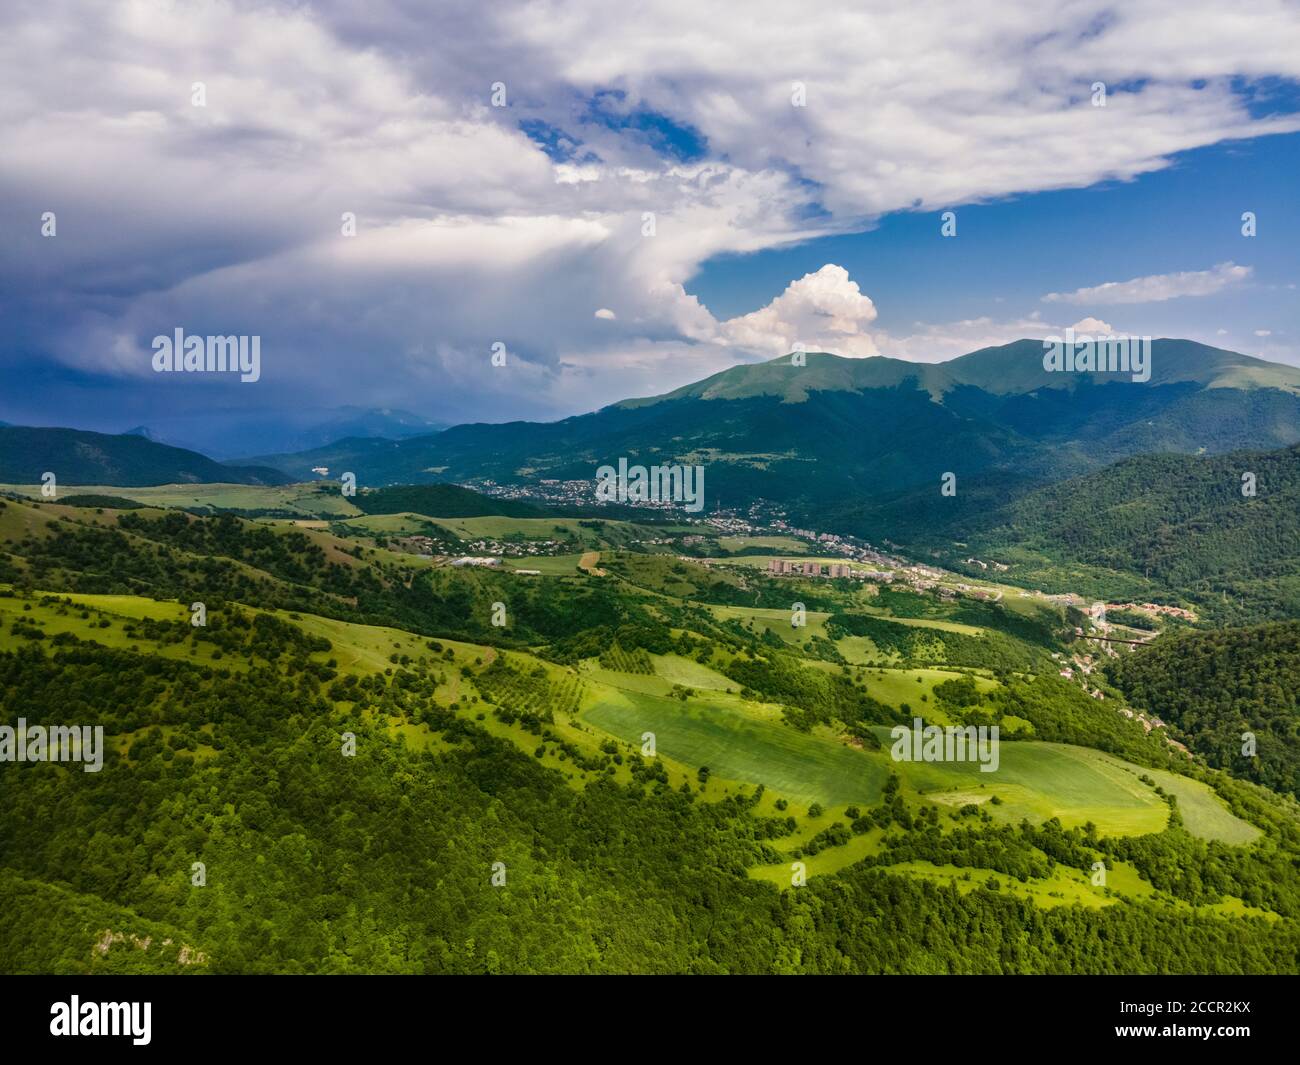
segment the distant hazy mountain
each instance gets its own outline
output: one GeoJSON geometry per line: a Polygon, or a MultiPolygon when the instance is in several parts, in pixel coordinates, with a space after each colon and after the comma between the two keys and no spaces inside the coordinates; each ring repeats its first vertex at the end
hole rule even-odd
{"type": "Polygon", "coordinates": [[[286,412],[278,418],[269,421],[262,417],[242,419],[238,444],[231,438],[213,452],[242,460],[255,453],[303,451],[323,447],[337,441],[350,438],[399,440],[409,437],[436,433],[446,427],[407,411],[391,408],[369,409],[352,406],[345,406],[329,411],[286,412]]]}
{"type": "Polygon", "coordinates": [[[1161,451],[1214,453],[1250,447],[1277,447],[1300,441],[1300,370],[1184,340],[1154,340],[1150,381],[1134,382],[1129,375],[1044,371],[1042,341],[1024,340],[932,365],[887,358],[850,359],[814,352],[798,367],[786,356],[766,363],[738,366],[662,396],[624,401],[593,413],[556,422],[464,425],[399,441],[347,439],[305,453],[276,455],[258,460],[305,478],[314,465],[355,472],[360,483],[370,485],[484,478],[512,484],[537,478],[592,479],[596,467],[625,455],[632,462],[680,461],[705,465],[707,505],[743,505],[758,496],[788,504],[794,514],[813,514],[846,528],[876,528],[871,513],[916,491],[937,501],[941,475],[953,472],[966,501],[988,492],[996,505],[1030,487],[1101,467],[1127,455],[1161,451]]]}
{"type": "Polygon", "coordinates": [[[154,414],[149,425],[136,427],[129,432],[215,457],[221,461],[250,462],[249,455],[294,452],[317,448],[348,437],[398,439],[437,432],[446,426],[401,409],[346,406],[325,409],[289,407],[281,410],[214,409],[199,416],[187,415],[174,420],[154,414]]]}
{"type": "Polygon", "coordinates": [[[175,483],[197,483],[282,484],[291,480],[284,473],[267,467],[224,465],[195,452],[162,444],[137,434],[110,435],[71,429],[16,427],[0,427],[0,484],[40,484],[45,473],[53,471],[60,485],[142,486],[175,483]]]}
{"type": "Polygon", "coordinates": [[[295,439],[284,445],[277,446],[277,450],[303,450],[321,446],[346,438],[374,438],[399,439],[438,432],[446,427],[404,410],[387,408],[371,409],[347,406],[339,408],[332,416],[294,431],[295,439]]]}

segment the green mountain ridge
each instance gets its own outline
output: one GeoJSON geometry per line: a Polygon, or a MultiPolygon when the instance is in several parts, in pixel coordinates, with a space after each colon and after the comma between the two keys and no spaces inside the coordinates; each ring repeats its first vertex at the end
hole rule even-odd
{"type": "Polygon", "coordinates": [[[1300,621],[1289,621],[1211,632],[1182,633],[1163,637],[1140,654],[1119,661],[1111,672],[1117,684],[1133,702],[1145,706],[1188,736],[1191,749],[1206,757],[1210,764],[1276,790],[1300,795],[1300,621]]]}
{"type": "Polygon", "coordinates": [[[48,471],[54,473],[58,483],[115,485],[135,487],[176,483],[228,483],[258,485],[288,484],[290,477],[274,468],[252,465],[225,465],[192,451],[160,443],[136,433],[114,435],[64,428],[7,427],[0,427],[0,484],[40,484],[48,471]]]}
{"type": "Polygon", "coordinates": [[[303,480],[316,465],[353,471],[364,485],[489,479],[506,485],[542,479],[591,480],[597,467],[622,456],[643,464],[683,462],[708,467],[709,506],[742,506],[757,498],[788,505],[796,516],[840,508],[937,481],[946,470],[964,477],[997,475],[1013,493],[1103,466],[1128,454],[1151,451],[1218,452],[1289,445],[1300,440],[1300,370],[1187,341],[1153,340],[1150,382],[1133,382],[1124,374],[1045,372],[1042,342],[1026,340],[930,365],[886,358],[852,359],[811,352],[804,367],[791,365],[789,357],[729,369],[661,396],[625,400],[594,412],[551,423],[470,424],[400,441],[346,440],[314,451],[260,459],[303,480]]]}
{"type": "MultiPolygon", "coordinates": [[[[1023,338],[1005,345],[981,349],[944,362],[924,363],[882,356],[849,358],[826,352],[806,352],[804,366],[795,365],[790,354],[767,361],[728,368],[700,381],[661,395],[621,401],[615,407],[636,408],[679,399],[740,399],[772,394],[792,403],[804,402],[815,391],[856,391],[896,387],[910,380],[937,397],[966,385],[997,395],[1025,394],[1044,388],[1072,390],[1085,376],[1094,383],[1127,380],[1126,375],[1099,371],[1087,373],[1050,372],[1043,369],[1044,342],[1023,338]]],[[[1194,383],[1207,388],[1276,388],[1300,395],[1300,369],[1189,341],[1164,338],[1152,340],[1151,385],[1194,383]]]]}

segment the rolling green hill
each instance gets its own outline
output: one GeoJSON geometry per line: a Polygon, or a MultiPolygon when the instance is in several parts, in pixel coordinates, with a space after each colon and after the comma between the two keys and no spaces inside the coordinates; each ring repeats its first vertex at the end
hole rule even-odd
{"type": "MultiPolygon", "coordinates": [[[[947,971],[1199,970],[1223,963],[1256,971],[1289,970],[1298,937],[1287,914],[1300,911],[1275,854],[1189,835],[1170,818],[1141,768],[1085,750],[1032,743],[1012,745],[1006,775],[955,772],[963,767],[909,765],[892,785],[887,760],[756,717],[735,697],[727,710],[644,694],[618,707],[597,689],[575,715],[573,672],[459,641],[431,643],[391,630],[225,604],[200,632],[187,625],[184,608],[131,597],[41,596],[0,599],[7,617],[24,619],[0,637],[0,721],[57,722],[71,692],[111,738],[105,771],[89,775],[36,764],[0,776],[0,876],[12,906],[0,950],[9,971],[420,972],[538,972],[779,971],[786,948],[810,953],[793,971],[898,972],[897,945],[913,911],[942,916],[952,941],[930,939],[929,958],[947,971]],[[826,871],[787,903],[777,904],[770,871],[807,853],[826,871]],[[709,925],[732,931],[701,944],[691,931],[705,912],[680,893],[686,869],[707,886],[709,925]],[[1117,870],[1114,889],[1091,898],[1071,888],[1099,857],[1117,870]],[[935,893],[932,867],[1000,881],[998,892],[973,884],[935,893]],[[1175,853],[1207,878],[1195,885],[1170,879],[1160,863],[1175,853]],[[845,941],[836,926],[879,920],[884,938],[845,941]],[[647,724],[660,732],[665,766],[636,754],[647,724]],[[995,945],[975,947],[961,931],[997,928],[995,945]],[[998,904],[999,892],[1040,908],[1012,911],[998,904]],[[357,755],[341,755],[344,733],[356,736],[357,755]],[[204,884],[192,883],[194,862],[203,863],[204,884]],[[1075,906],[1053,898],[1068,887],[1075,906]],[[505,869],[504,895],[491,879],[505,869]]],[[[1202,783],[1179,784],[1190,805],[1207,802],[1215,833],[1239,824],[1202,783]]]]}
{"type": "Polygon", "coordinates": [[[495,515],[510,517],[546,517],[546,509],[519,501],[506,499],[495,499],[461,486],[452,484],[421,484],[393,486],[360,491],[353,499],[353,503],[365,514],[392,514],[407,512],[442,518],[456,518],[495,515]]]}
{"type": "MultiPolygon", "coordinates": [[[[1102,701],[1056,675],[1056,661],[1072,651],[1062,609],[823,582],[805,628],[791,631],[790,586],[753,569],[733,571],[627,548],[560,576],[442,567],[316,527],[154,509],[90,508],[0,499],[0,725],[97,722],[106,733],[102,772],[38,762],[0,766],[0,888],[10,904],[0,928],[0,969],[29,972],[401,973],[624,972],[1294,972],[1300,943],[1300,808],[1285,798],[1194,760],[1128,715],[1116,688],[1102,701]],[[996,772],[961,761],[894,762],[887,731],[918,716],[933,723],[1003,729],[996,772]],[[205,625],[191,625],[193,602],[205,603],[205,625]],[[812,875],[795,888],[798,862],[812,875]]],[[[543,520],[499,516],[444,518],[446,524],[543,520]]]]}
{"type": "Polygon", "coordinates": [[[46,472],[53,472],[60,484],[137,486],[207,482],[265,485],[286,484],[291,478],[270,467],[224,465],[195,452],[165,445],[135,434],[111,435],[64,428],[9,427],[0,427],[0,483],[41,483],[46,472]]]}

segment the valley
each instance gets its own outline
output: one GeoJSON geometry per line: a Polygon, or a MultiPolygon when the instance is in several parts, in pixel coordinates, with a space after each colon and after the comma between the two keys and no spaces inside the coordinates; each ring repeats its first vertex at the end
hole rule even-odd
{"type": "MultiPolygon", "coordinates": [[[[957,910],[990,891],[1063,915],[1141,913],[1141,921],[1261,921],[1270,929],[1300,913],[1300,886],[1276,873],[1300,834],[1296,802],[1252,791],[1202,761],[1141,703],[1133,707],[1107,674],[1170,618],[1128,602],[1113,605],[1154,630],[1113,625],[1079,598],[965,576],[851,539],[718,517],[663,522],[421,514],[368,517],[321,486],[76,489],[92,502],[131,498],[141,509],[38,503],[12,489],[0,512],[0,657],[8,660],[4,715],[62,712],[63,700],[44,708],[29,671],[43,661],[69,677],[86,711],[109,722],[109,789],[212,788],[215,820],[155,824],[223,874],[213,883],[219,913],[227,891],[254,892],[273,908],[292,905],[221,841],[282,849],[290,822],[320,833],[316,813],[260,813],[229,789],[241,775],[300,751],[315,775],[294,785],[329,810],[335,788],[400,788],[397,810],[449,773],[459,781],[486,759],[556,810],[615,793],[659,817],[684,818],[733,855],[715,870],[742,899],[761,884],[795,896],[853,872],[949,893],[957,910]],[[1002,740],[997,773],[959,762],[894,762],[889,729],[917,718],[942,725],[997,726],[1002,740]],[[582,552],[501,559],[497,567],[454,566],[459,551],[484,542],[524,544],[573,536],[582,552]],[[158,677],[103,701],[91,679],[104,655],[158,677]],[[1218,887],[1170,878],[1163,853],[1173,850],[1181,864],[1226,863],[1236,871],[1218,887]],[[848,563],[850,577],[768,572],[780,557],[848,563]],[[399,549],[415,527],[442,529],[448,555],[399,549]],[[257,726],[221,691],[256,685],[257,726]],[[358,762],[334,755],[344,733],[356,736],[358,762]],[[1134,645],[1104,645],[1089,635],[1132,634],[1134,645]],[[205,601],[206,625],[191,626],[191,601],[205,601]],[[303,517],[273,516],[292,505],[303,517]]],[[[169,927],[220,972],[251,965],[243,920],[193,921],[175,879],[188,864],[175,846],[110,894],[125,928],[169,927]]],[[[45,846],[11,836],[7,853],[25,856],[4,871],[35,906],[55,884],[84,907],[107,890],[89,867],[77,873],[57,855],[83,832],[115,832],[89,809],[45,846]]],[[[464,861],[502,861],[528,886],[555,864],[595,876],[582,832],[540,864],[519,850],[504,822],[499,843],[469,845],[464,861]]],[[[39,789],[4,796],[20,807],[50,801],[71,782],[51,766],[39,789]]],[[[689,876],[689,844],[661,852],[656,876],[689,876]]],[[[655,953],[643,943],[619,962],[603,951],[601,965],[653,970],[655,953]]],[[[414,915],[396,898],[375,902],[407,928],[414,915]]],[[[485,942],[498,943],[491,906],[480,915],[485,942]]],[[[332,967],[330,947],[301,960],[332,967]]],[[[414,960],[366,963],[393,972],[414,960]]],[[[536,970],[545,954],[514,962],[536,970]]],[[[63,932],[51,950],[74,950],[63,932]]]]}

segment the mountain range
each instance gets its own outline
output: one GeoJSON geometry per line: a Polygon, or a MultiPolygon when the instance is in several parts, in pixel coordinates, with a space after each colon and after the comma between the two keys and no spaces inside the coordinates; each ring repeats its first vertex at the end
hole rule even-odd
{"type": "Polygon", "coordinates": [[[1157,453],[1218,454],[1247,449],[1274,449],[1300,442],[1300,369],[1185,340],[1159,339],[1151,343],[1150,380],[1134,381],[1127,374],[1054,372],[1044,369],[1042,341],[1023,340],[930,365],[890,358],[851,359],[810,352],[801,366],[788,356],[761,363],[736,366],[664,395],[625,400],[591,413],[549,423],[468,424],[412,437],[347,435],[319,448],[261,456],[237,468],[152,442],[139,435],[114,437],[60,430],[6,429],[0,439],[0,481],[30,482],[51,466],[50,446],[68,446],[59,460],[75,472],[59,474],[66,483],[137,484],[206,480],[264,483],[317,479],[316,468],[355,473],[360,486],[479,481],[521,485],[540,478],[591,481],[596,467],[626,457],[632,463],[702,464],[707,470],[706,508],[742,506],[758,498],[781,505],[794,520],[816,519],[819,528],[877,538],[925,540],[968,531],[975,518],[1047,485],[1092,472],[1131,456],[1157,453]],[[956,494],[939,493],[946,473],[956,494]]]}
{"type": "Polygon", "coordinates": [[[275,409],[213,408],[201,418],[155,412],[150,421],[123,431],[127,435],[136,435],[203,454],[222,462],[239,463],[250,454],[277,452],[290,453],[320,447],[347,437],[377,437],[399,439],[438,432],[447,426],[399,408],[370,408],[348,405],[331,408],[289,406],[275,409]]]}
{"type": "Polygon", "coordinates": [[[924,364],[889,358],[852,359],[812,352],[800,366],[789,357],[731,368],[665,395],[629,400],[553,423],[470,424],[403,440],[349,438],[298,454],[269,455],[253,460],[303,480],[316,465],[355,472],[360,483],[375,485],[441,480],[522,483],[534,478],[590,479],[596,467],[626,455],[632,463],[681,462],[707,466],[709,506],[740,505],[758,497],[788,505],[794,513],[832,514],[844,530],[880,533],[912,492],[937,496],[941,475],[955,473],[960,501],[1015,494],[1137,454],[1158,452],[1217,453],[1247,448],[1276,448],[1300,441],[1300,370],[1190,341],[1153,340],[1149,382],[1134,382],[1125,374],[1047,372],[1042,341],[1026,340],[974,352],[945,363],[924,364]]]}

